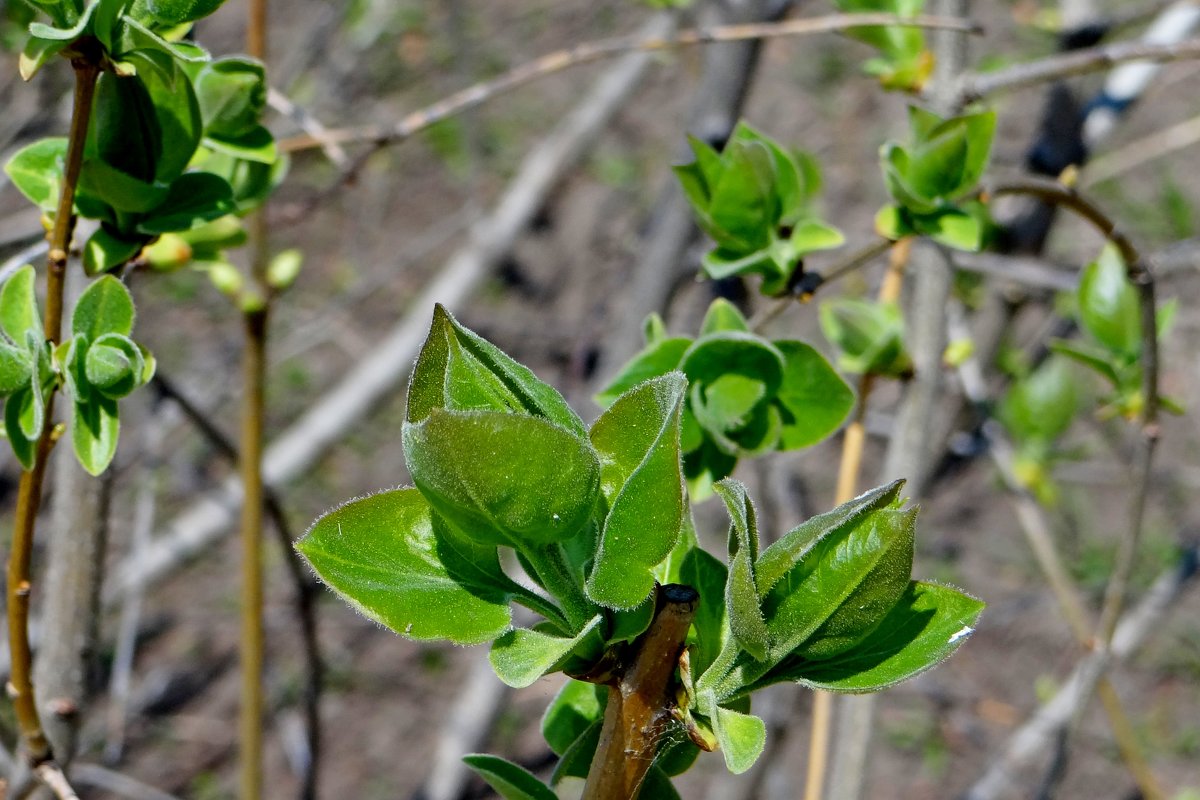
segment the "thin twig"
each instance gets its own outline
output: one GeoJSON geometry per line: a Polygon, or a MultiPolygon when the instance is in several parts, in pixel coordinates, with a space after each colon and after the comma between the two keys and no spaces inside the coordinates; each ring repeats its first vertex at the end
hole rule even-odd
{"type": "MultiPolygon", "coordinates": [[[[1020,527],[1036,559],[1077,642],[1085,651],[1093,648],[1093,627],[1077,586],[1071,578],[1054,542],[1050,525],[1042,508],[1016,476],[1014,447],[995,421],[984,425],[983,432],[988,441],[988,451],[1005,484],[1020,527]]],[[[1163,800],[1163,792],[1146,760],[1130,719],[1113,684],[1105,676],[1097,682],[1097,690],[1122,757],[1146,800],[1163,800]]],[[[959,367],[958,372],[965,396],[978,407],[986,406],[987,396],[982,370],[977,359],[969,356],[959,367]]],[[[950,306],[948,322],[955,339],[970,335],[961,306],[956,303],[950,306]]]]}
{"type": "Polygon", "coordinates": [[[127,800],[180,800],[175,796],[141,782],[125,774],[114,771],[93,763],[77,763],[72,768],[72,778],[79,785],[88,786],[108,792],[127,800]]]}
{"type": "Polygon", "coordinates": [[[1200,116],[1196,116],[1166,128],[1162,129],[1128,143],[1117,149],[1098,157],[1083,170],[1082,183],[1086,186],[1093,186],[1116,177],[1149,162],[1194,145],[1200,142],[1200,116]]]}
{"type": "Polygon", "coordinates": [[[35,774],[38,778],[54,795],[59,800],[79,800],[78,796],[60,767],[51,759],[38,765],[34,769],[35,774]]]}
{"type": "Polygon", "coordinates": [[[349,157],[341,144],[328,138],[328,128],[310,112],[293,101],[281,91],[271,87],[268,91],[268,103],[274,110],[290,119],[317,143],[331,163],[340,168],[349,166],[349,157]]]}
{"type": "MultiPolygon", "coordinates": [[[[54,759],[52,748],[43,731],[32,684],[28,618],[32,588],[31,561],[37,514],[40,508],[45,471],[54,440],[54,392],[45,403],[44,420],[37,446],[35,463],[32,469],[23,472],[20,480],[7,578],[7,608],[11,671],[9,690],[27,757],[36,774],[62,798],[75,797],[54,759]]],[[[78,182],[99,70],[92,42],[80,42],[73,46],[77,52],[72,61],[75,78],[75,89],[66,160],[55,219],[49,240],[44,333],[52,349],[61,339],[65,271],[74,221],[74,194],[78,182]]]]}
{"type": "Polygon", "coordinates": [[[1028,179],[997,185],[990,190],[992,195],[1021,195],[1034,196],[1072,211],[1089,222],[1118,249],[1124,261],[1129,279],[1138,292],[1141,331],[1142,407],[1139,420],[1140,434],[1134,465],[1133,491],[1129,525],[1121,539],[1113,572],[1106,588],[1097,637],[1101,646],[1106,648],[1111,641],[1126,594],[1143,528],[1145,507],[1150,485],[1154,452],[1159,435],[1158,414],[1159,399],[1158,386],[1159,361],[1155,285],[1150,266],[1130,240],[1099,207],[1075,190],[1054,181],[1028,179]]]}
{"type": "Polygon", "coordinates": [[[328,130],[318,139],[305,135],[280,142],[281,151],[290,152],[356,142],[369,143],[370,147],[342,170],[329,187],[292,207],[281,218],[281,224],[292,224],[305,218],[331,194],[356,178],[373,155],[383,148],[400,143],[429,127],[536,79],[576,66],[630,53],[648,53],[693,45],[800,36],[843,31],[861,27],[891,25],[924,28],[943,28],[973,33],[982,32],[977,25],[961,20],[927,16],[899,17],[887,14],[841,14],[814,18],[743,24],[681,31],[673,34],[651,35],[640,33],[584,43],[551,53],[521,65],[497,77],[466,88],[422,109],[410,113],[392,126],[374,125],[328,130]]]}
{"type": "Polygon", "coordinates": [[[1048,57],[989,73],[967,74],[961,78],[957,91],[959,106],[996,94],[1040,85],[1065,78],[1101,71],[1116,65],[1137,61],[1146,61],[1160,63],[1200,58],[1200,38],[1175,43],[1155,44],[1139,42],[1127,42],[1101,46],[1048,57]]]}

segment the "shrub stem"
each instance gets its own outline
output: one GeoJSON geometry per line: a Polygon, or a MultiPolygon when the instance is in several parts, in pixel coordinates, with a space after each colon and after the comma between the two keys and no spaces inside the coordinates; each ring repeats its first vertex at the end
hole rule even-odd
{"type": "Polygon", "coordinates": [[[624,665],[608,688],[608,700],[598,746],[590,768],[582,800],[630,800],[637,797],[642,783],[656,755],[658,746],[671,718],[671,708],[674,703],[673,686],[675,671],[700,597],[692,587],[671,584],[657,588],[655,616],[650,626],[627,650],[624,665]]]}
{"type": "MultiPolygon", "coordinates": [[[[7,573],[7,609],[11,665],[9,688],[22,741],[35,774],[60,777],[51,746],[42,728],[32,684],[31,667],[32,657],[28,633],[28,619],[32,589],[31,564],[37,513],[40,508],[47,460],[54,444],[53,397],[52,392],[47,400],[34,468],[23,472],[19,484],[12,544],[7,573]]],[[[44,332],[51,348],[61,339],[65,274],[74,222],[73,203],[80,172],[96,83],[100,71],[90,41],[81,41],[74,45],[72,63],[75,76],[74,100],[64,175],[49,244],[44,332]]],[[[54,788],[58,796],[74,796],[54,788]]]]}

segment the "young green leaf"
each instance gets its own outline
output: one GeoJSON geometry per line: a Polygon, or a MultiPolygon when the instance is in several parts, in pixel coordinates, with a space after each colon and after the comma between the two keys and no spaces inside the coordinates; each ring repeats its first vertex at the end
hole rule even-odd
{"type": "Polygon", "coordinates": [[[814,516],[790,531],[763,551],[756,562],[756,576],[759,595],[763,597],[808,554],[816,543],[843,526],[856,525],[867,515],[889,506],[896,502],[904,481],[898,480],[864,493],[828,512],[814,516]]]}
{"type": "Polygon", "coordinates": [[[115,277],[106,275],[98,279],[88,286],[77,301],[72,317],[72,333],[82,335],[91,343],[104,334],[115,333],[127,336],[132,332],[135,315],[133,300],[123,283],[115,277]]]}
{"type": "Polygon", "coordinates": [[[1067,430],[1073,420],[1078,406],[1077,386],[1069,364],[1064,358],[1050,358],[1031,374],[1011,385],[1001,405],[999,417],[1018,441],[1038,441],[1049,444],[1067,430]]]}
{"type": "Polygon", "coordinates": [[[229,214],[234,210],[233,190],[225,178],[206,172],[189,172],[180,176],[172,182],[162,202],[137,227],[140,232],[151,235],[173,232],[185,231],[229,214]]]}
{"type": "Polygon", "coordinates": [[[73,404],[71,426],[73,448],[79,462],[89,474],[96,476],[101,475],[110,463],[116,452],[119,434],[119,420],[116,400],[102,396],[94,396],[85,401],[78,401],[73,404]]]}
{"type": "Polygon", "coordinates": [[[614,609],[631,609],[641,604],[654,588],[653,568],[671,552],[677,540],[687,505],[680,461],[680,420],[687,380],[678,371],[646,382],[622,395],[593,425],[589,436],[600,460],[601,492],[608,506],[592,571],[584,588],[592,600],[614,609]]]}
{"type": "Polygon", "coordinates": [[[309,562],[320,578],[360,613],[399,634],[414,639],[446,639],[458,644],[475,644],[493,640],[509,628],[511,617],[509,602],[518,589],[501,571],[495,549],[466,543],[437,523],[429,505],[415,488],[403,488],[354,500],[320,517],[297,545],[297,549],[309,562]]]}
{"type": "Polygon", "coordinates": [[[574,434],[542,418],[502,412],[450,412],[434,409],[418,424],[406,422],[403,428],[405,459],[415,484],[436,510],[469,539],[483,543],[516,546],[564,541],[583,529],[593,512],[599,489],[600,467],[592,447],[574,434]]]}
{"type": "Polygon", "coordinates": [[[724,594],[728,579],[728,569],[722,562],[698,546],[694,546],[682,557],[677,582],[691,586],[699,593],[700,599],[693,623],[696,635],[692,659],[693,674],[702,675],[715,660],[723,645],[727,614],[724,594]]]}
{"type": "Polygon", "coordinates": [[[6,396],[24,387],[29,385],[32,372],[32,356],[24,350],[4,341],[0,341],[0,396],[6,396]]]}
{"type": "Polygon", "coordinates": [[[692,339],[678,337],[666,338],[651,343],[622,368],[621,372],[599,393],[595,397],[595,402],[603,408],[607,408],[621,395],[646,381],[678,369],[684,354],[692,344],[692,339]]]}
{"type": "Polygon", "coordinates": [[[121,77],[109,72],[101,73],[96,86],[94,108],[89,129],[88,154],[133,178],[148,183],[153,183],[158,170],[158,162],[163,150],[162,131],[159,125],[153,99],[138,76],[121,77]]]}
{"type": "Polygon", "coordinates": [[[740,774],[750,769],[762,753],[765,746],[766,736],[766,725],[760,717],[717,706],[712,720],[713,727],[728,769],[732,774],[740,774]]]}
{"type": "Polygon", "coordinates": [[[26,341],[26,331],[35,331],[40,337],[42,328],[36,301],[34,285],[36,277],[35,269],[29,265],[23,265],[6,281],[0,291],[0,327],[13,343],[21,347],[26,341]]]}
{"type": "Polygon", "coordinates": [[[209,138],[235,140],[256,128],[267,101],[265,69],[261,62],[245,57],[224,57],[205,65],[195,77],[195,89],[204,123],[204,133],[209,138]]]}
{"type": "Polygon", "coordinates": [[[729,544],[731,558],[725,592],[725,600],[731,633],[741,647],[757,660],[765,660],[769,644],[768,629],[761,610],[754,572],[754,567],[758,554],[758,536],[756,512],[744,485],[734,479],[727,479],[715,484],[714,488],[726,505],[731,521],[729,544]]]}
{"type": "Polygon", "coordinates": [[[464,763],[475,772],[505,800],[558,800],[557,795],[534,775],[522,767],[499,757],[485,754],[471,754],[463,757],[464,763]]]}
{"type": "Polygon", "coordinates": [[[33,469],[37,454],[37,440],[24,434],[20,420],[29,413],[28,409],[34,402],[32,390],[28,388],[21,388],[7,398],[4,404],[4,413],[5,433],[16,457],[25,471],[33,469]]]}
{"type": "Polygon", "coordinates": [[[226,0],[146,0],[146,8],[160,22],[173,26],[197,20],[209,15],[216,11],[226,0]]]}
{"type": "Polygon", "coordinates": [[[955,589],[935,584],[913,581],[874,633],[853,648],[831,659],[820,661],[789,659],[771,673],[768,682],[783,680],[795,681],[815,689],[854,693],[878,691],[910,678],[947,659],[973,632],[985,604],[955,589]]]}
{"type": "Polygon", "coordinates": [[[709,334],[733,331],[745,333],[751,333],[748,322],[737,307],[724,298],[717,298],[712,302],[707,310],[701,325],[700,336],[709,334]]]}
{"type": "Polygon", "coordinates": [[[775,399],[781,409],[783,425],[779,445],[781,450],[799,449],[815,444],[832,434],[845,420],[853,408],[855,399],[853,391],[828,362],[814,347],[798,341],[777,341],[773,344],[783,354],[785,362],[784,377],[775,399]]]}
{"type": "Polygon", "coordinates": [[[544,675],[556,669],[587,639],[596,631],[603,621],[603,617],[597,614],[575,637],[567,638],[552,636],[536,630],[518,628],[507,632],[493,642],[488,658],[497,676],[506,684],[514,688],[524,688],[531,685],[544,675]]]}
{"type": "Polygon", "coordinates": [[[1084,268],[1078,291],[1079,314],[1082,324],[1096,340],[1114,353],[1134,359],[1140,351],[1141,341],[1139,304],[1136,291],[1127,278],[1126,267],[1117,249],[1111,244],[1105,246],[1098,259],[1084,268]]]}
{"type": "Polygon", "coordinates": [[[57,207],[67,148],[67,139],[63,137],[53,137],[39,140],[17,151],[5,165],[5,171],[14,185],[26,198],[43,211],[54,212],[57,207]]]}
{"type": "Polygon", "coordinates": [[[874,630],[903,593],[911,577],[916,512],[888,508],[873,512],[823,537],[796,566],[764,596],[762,607],[771,639],[769,660],[774,663],[793,653],[812,659],[828,658],[850,649],[874,630]]]}
{"type": "Polygon", "coordinates": [[[541,720],[541,732],[555,754],[562,756],[570,746],[596,722],[602,718],[607,701],[607,688],[569,678],[545,710],[541,720]]]}
{"type": "Polygon", "coordinates": [[[124,236],[114,232],[102,224],[88,239],[83,248],[83,263],[85,274],[92,276],[102,275],[128,262],[139,254],[147,241],[146,237],[135,235],[131,237],[124,236]]]}
{"type": "Polygon", "coordinates": [[[547,419],[571,432],[582,436],[586,430],[582,422],[558,392],[496,347],[457,322],[439,303],[435,308],[431,327],[410,378],[406,419],[410,424],[419,422],[435,409],[507,409],[547,419]]]}

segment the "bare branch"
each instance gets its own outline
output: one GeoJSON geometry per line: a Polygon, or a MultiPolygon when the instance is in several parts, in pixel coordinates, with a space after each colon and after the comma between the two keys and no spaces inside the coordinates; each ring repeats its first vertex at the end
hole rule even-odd
{"type": "Polygon", "coordinates": [[[967,74],[961,78],[957,89],[959,106],[991,95],[1035,86],[1070,77],[1102,71],[1117,65],[1137,61],[1146,61],[1160,63],[1200,58],[1200,39],[1190,39],[1180,42],[1157,44],[1138,42],[1125,42],[1085,49],[1065,54],[1052,56],[989,73],[967,74]]]}

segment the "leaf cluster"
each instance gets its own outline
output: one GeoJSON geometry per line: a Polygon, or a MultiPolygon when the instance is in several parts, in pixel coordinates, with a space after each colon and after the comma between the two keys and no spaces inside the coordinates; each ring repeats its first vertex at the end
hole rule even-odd
{"type": "Polygon", "coordinates": [[[731,474],[739,459],[781,450],[793,450],[811,446],[832,434],[846,419],[854,403],[853,391],[814,347],[796,340],[769,341],[754,334],[740,312],[729,302],[719,298],[710,305],[697,339],[667,336],[662,320],[655,315],[646,322],[647,347],[630,361],[596,399],[605,408],[641,381],[677,370],[687,377],[689,388],[682,418],[681,448],[684,455],[684,470],[696,499],[706,494],[712,483],[731,474]]]}
{"type": "Polygon", "coordinates": [[[896,378],[904,378],[912,375],[913,363],[904,343],[904,324],[899,305],[889,302],[877,302],[854,298],[839,298],[821,303],[819,315],[823,333],[839,352],[838,368],[851,373],[879,375],[896,378]]]}
{"type": "MultiPolygon", "coordinates": [[[[700,749],[722,748],[731,771],[747,770],[761,750],[766,726],[749,712],[749,696],[760,687],[784,680],[837,691],[874,691],[921,672],[947,657],[971,631],[983,604],[951,588],[910,581],[916,511],[900,508],[900,482],[878,489],[804,523],[761,552],[755,509],[742,485],[729,479],[715,485],[732,519],[727,561],[716,558],[697,545],[684,488],[683,442],[688,402],[708,377],[702,369],[692,389],[684,372],[667,367],[635,378],[588,428],[554,389],[438,307],[411,379],[403,434],[406,462],[415,485],[352,501],[319,518],[297,547],[324,581],[361,612],[405,636],[471,644],[491,641],[491,666],[509,685],[526,686],[552,670],[574,676],[547,711],[542,730],[560,759],[552,783],[586,775],[599,735],[605,697],[597,687],[620,665],[623,649],[651,624],[655,584],[689,584],[701,595],[678,676],[676,717],[690,736],[661,751],[650,774],[656,797],[672,797],[669,777],[688,767],[700,749]],[[539,612],[544,620],[528,628],[511,628],[513,601],[539,612]],[[513,581],[504,566],[510,552],[534,586],[513,581]]],[[[553,791],[514,765],[489,757],[472,757],[471,765],[509,797],[551,797],[553,791]]],[[[714,344],[753,342],[730,306],[716,305],[703,333],[714,344]]],[[[789,350],[776,344],[756,343],[736,361],[789,350]]]]}
{"type": "Polygon", "coordinates": [[[953,248],[974,251],[982,247],[988,217],[982,203],[964,200],[981,178],[987,165],[995,129],[995,114],[991,111],[975,112],[946,119],[916,106],[909,106],[910,139],[907,143],[888,142],[881,149],[881,162],[887,190],[893,201],[877,214],[876,226],[880,234],[893,240],[913,235],[922,235],[953,248]]]}
{"type": "MultiPolygon", "coordinates": [[[[933,53],[926,47],[924,31],[918,28],[894,26],[871,26],[848,30],[846,35],[872,45],[880,54],[864,63],[864,71],[877,77],[884,89],[918,92],[924,87],[932,73],[934,62],[933,53]]],[[[912,17],[921,13],[925,0],[835,0],[835,4],[840,11],[847,13],[889,13],[904,17],[912,17]]]]}
{"type": "Polygon", "coordinates": [[[813,205],[820,188],[820,174],[814,159],[807,154],[789,151],[773,140],[741,121],[720,154],[703,141],[690,136],[689,142],[697,160],[689,164],[675,167],[675,173],[701,227],[710,235],[718,247],[704,256],[703,269],[708,276],[717,279],[740,275],[762,275],[765,295],[786,294],[805,254],[837,247],[845,241],[841,233],[817,217],[813,205]]]}
{"type": "Polygon", "coordinates": [[[93,282],[78,299],[71,320],[71,336],[51,351],[43,334],[34,291],[35,271],[28,264],[17,271],[0,290],[0,396],[5,397],[4,431],[18,459],[27,470],[33,468],[50,395],[61,387],[72,403],[71,429],[73,449],[82,466],[94,476],[104,471],[115,454],[119,431],[118,401],[152,378],[156,362],[147,350],[130,338],[134,321],[134,303],[123,283],[110,275],[93,282]]]}
{"type": "MultiPolygon", "coordinates": [[[[216,9],[220,2],[189,0],[93,0],[80,9],[73,2],[33,3],[51,19],[50,23],[33,22],[22,70],[28,77],[54,54],[89,60],[100,68],[75,205],[78,215],[100,221],[100,226],[84,246],[84,270],[93,275],[111,271],[132,260],[163,235],[191,232],[229,214],[242,214],[259,205],[281,178],[285,165],[268,130],[259,122],[266,104],[267,89],[262,64],[242,56],[213,59],[200,46],[180,40],[192,21],[216,9]]],[[[15,154],[5,167],[17,188],[48,215],[56,213],[68,143],[64,138],[38,140],[15,154]]]]}

